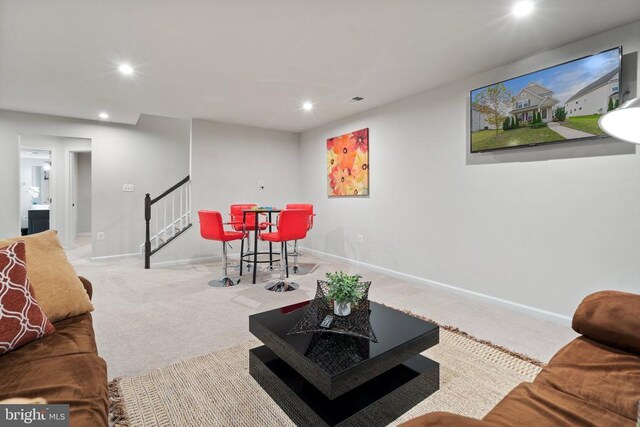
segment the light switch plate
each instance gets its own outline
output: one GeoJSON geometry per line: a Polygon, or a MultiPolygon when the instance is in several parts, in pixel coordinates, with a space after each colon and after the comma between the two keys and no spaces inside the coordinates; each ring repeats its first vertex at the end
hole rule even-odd
{"type": "Polygon", "coordinates": [[[134,190],[134,184],[123,184],[122,189],[123,192],[133,192],[134,190]]]}

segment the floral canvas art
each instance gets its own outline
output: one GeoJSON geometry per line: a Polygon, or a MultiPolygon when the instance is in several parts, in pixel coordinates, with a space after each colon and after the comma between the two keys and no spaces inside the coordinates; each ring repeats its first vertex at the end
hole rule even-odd
{"type": "Polygon", "coordinates": [[[369,196],[369,129],[366,128],[332,138],[327,139],[327,163],[328,185],[328,196],[332,197],[339,196],[369,196]]]}

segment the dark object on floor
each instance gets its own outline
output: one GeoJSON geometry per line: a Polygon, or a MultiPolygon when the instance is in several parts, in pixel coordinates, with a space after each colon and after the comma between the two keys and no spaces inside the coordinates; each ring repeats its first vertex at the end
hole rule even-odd
{"type": "Polygon", "coordinates": [[[267,284],[265,287],[266,290],[276,292],[287,292],[296,290],[298,287],[297,283],[282,281],[277,281],[267,284]]]}
{"type": "MultiPolygon", "coordinates": [[[[54,323],[56,332],[49,336],[33,342],[0,357],[0,400],[16,397],[34,398],[42,397],[50,404],[70,404],[70,426],[107,426],[108,418],[108,394],[107,369],[105,361],[98,356],[91,314],[86,313],[54,323]]],[[[90,298],[92,294],[92,284],[84,278],[80,278],[90,298]]]]}
{"type": "Polygon", "coordinates": [[[299,275],[304,275],[309,274],[315,271],[319,266],[319,264],[313,263],[299,263],[296,265],[294,265],[293,269],[293,273],[299,275]]]}
{"type": "Polygon", "coordinates": [[[469,427],[522,425],[527,426],[551,425],[556,426],[635,426],[640,396],[640,334],[640,295],[614,291],[602,291],[590,295],[584,299],[575,312],[572,325],[574,330],[583,335],[561,349],[551,360],[532,383],[523,383],[516,387],[481,420],[442,412],[430,413],[407,422],[402,426],[411,427],[450,425],[469,427]]]}

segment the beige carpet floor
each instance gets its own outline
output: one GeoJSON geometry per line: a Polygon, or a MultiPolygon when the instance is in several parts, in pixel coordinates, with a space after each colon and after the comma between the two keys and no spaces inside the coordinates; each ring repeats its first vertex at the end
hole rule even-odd
{"type": "MultiPolygon", "coordinates": [[[[245,343],[253,338],[248,329],[248,315],[309,299],[315,295],[316,279],[323,278],[326,272],[339,269],[363,275],[365,280],[372,280],[370,299],[433,319],[441,324],[454,325],[475,336],[546,362],[560,348],[576,336],[570,328],[439,287],[410,282],[336,260],[304,255],[302,262],[319,265],[312,274],[294,277],[300,285],[299,290],[282,294],[265,291],[262,283],[270,278],[270,273],[261,273],[260,282],[254,285],[244,276],[240,284],[231,288],[211,288],[206,283],[220,275],[220,262],[211,262],[189,265],[155,267],[145,271],[142,258],[127,258],[104,261],[90,261],[91,248],[87,241],[79,241],[77,248],[67,252],[78,273],[90,279],[94,287],[94,324],[99,353],[107,361],[109,378],[139,375],[170,364],[245,343]]],[[[238,273],[236,269],[229,272],[237,278],[238,273]]]]}
{"type": "MultiPolygon", "coordinates": [[[[293,426],[292,421],[255,381],[248,373],[248,350],[261,344],[255,339],[236,346],[184,361],[141,375],[123,378],[117,383],[119,412],[125,418],[119,420],[120,425],[143,426],[293,426]]],[[[424,400],[395,421],[394,425],[427,412],[438,411],[448,411],[481,419],[505,395],[520,382],[533,380],[540,369],[540,364],[454,331],[441,329],[440,343],[422,354],[440,363],[440,390],[424,400]]],[[[363,420],[363,425],[374,426],[379,424],[375,419],[363,420]]]]}

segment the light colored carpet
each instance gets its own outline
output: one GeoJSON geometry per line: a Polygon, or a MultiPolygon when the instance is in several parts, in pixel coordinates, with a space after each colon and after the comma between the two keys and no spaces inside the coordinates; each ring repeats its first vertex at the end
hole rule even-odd
{"type": "MultiPolygon", "coordinates": [[[[513,350],[546,361],[561,347],[576,336],[570,328],[533,317],[438,287],[411,282],[338,261],[309,256],[302,257],[302,263],[318,264],[318,268],[310,274],[296,277],[301,286],[299,290],[282,294],[264,291],[263,283],[252,284],[246,275],[240,284],[231,288],[211,288],[206,283],[221,274],[220,262],[143,269],[142,258],[127,258],[93,262],[89,260],[91,248],[81,240],[77,248],[68,252],[71,261],[79,273],[90,280],[94,287],[94,324],[99,353],[107,361],[109,378],[137,375],[180,361],[244,343],[253,338],[248,329],[248,315],[309,299],[315,295],[316,279],[323,278],[326,272],[340,269],[353,273],[359,273],[372,282],[370,299],[434,319],[441,324],[455,325],[479,338],[485,339],[513,350]]],[[[261,283],[271,277],[264,272],[260,277],[261,283]]],[[[237,270],[230,270],[231,275],[238,276],[237,270]]]]}
{"type": "MultiPolygon", "coordinates": [[[[248,369],[248,350],[261,344],[257,340],[252,340],[236,346],[174,364],[142,375],[121,379],[118,384],[121,404],[128,420],[122,425],[139,426],[264,426],[268,425],[287,426],[294,425],[288,417],[250,375],[248,369]]],[[[445,411],[481,418],[514,387],[521,382],[533,380],[541,368],[537,364],[459,333],[441,329],[440,343],[422,354],[440,363],[440,390],[429,397],[400,417],[393,425],[428,412],[445,411]]],[[[377,425],[373,420],[365,420],[363,425],[377,425]]]]}

